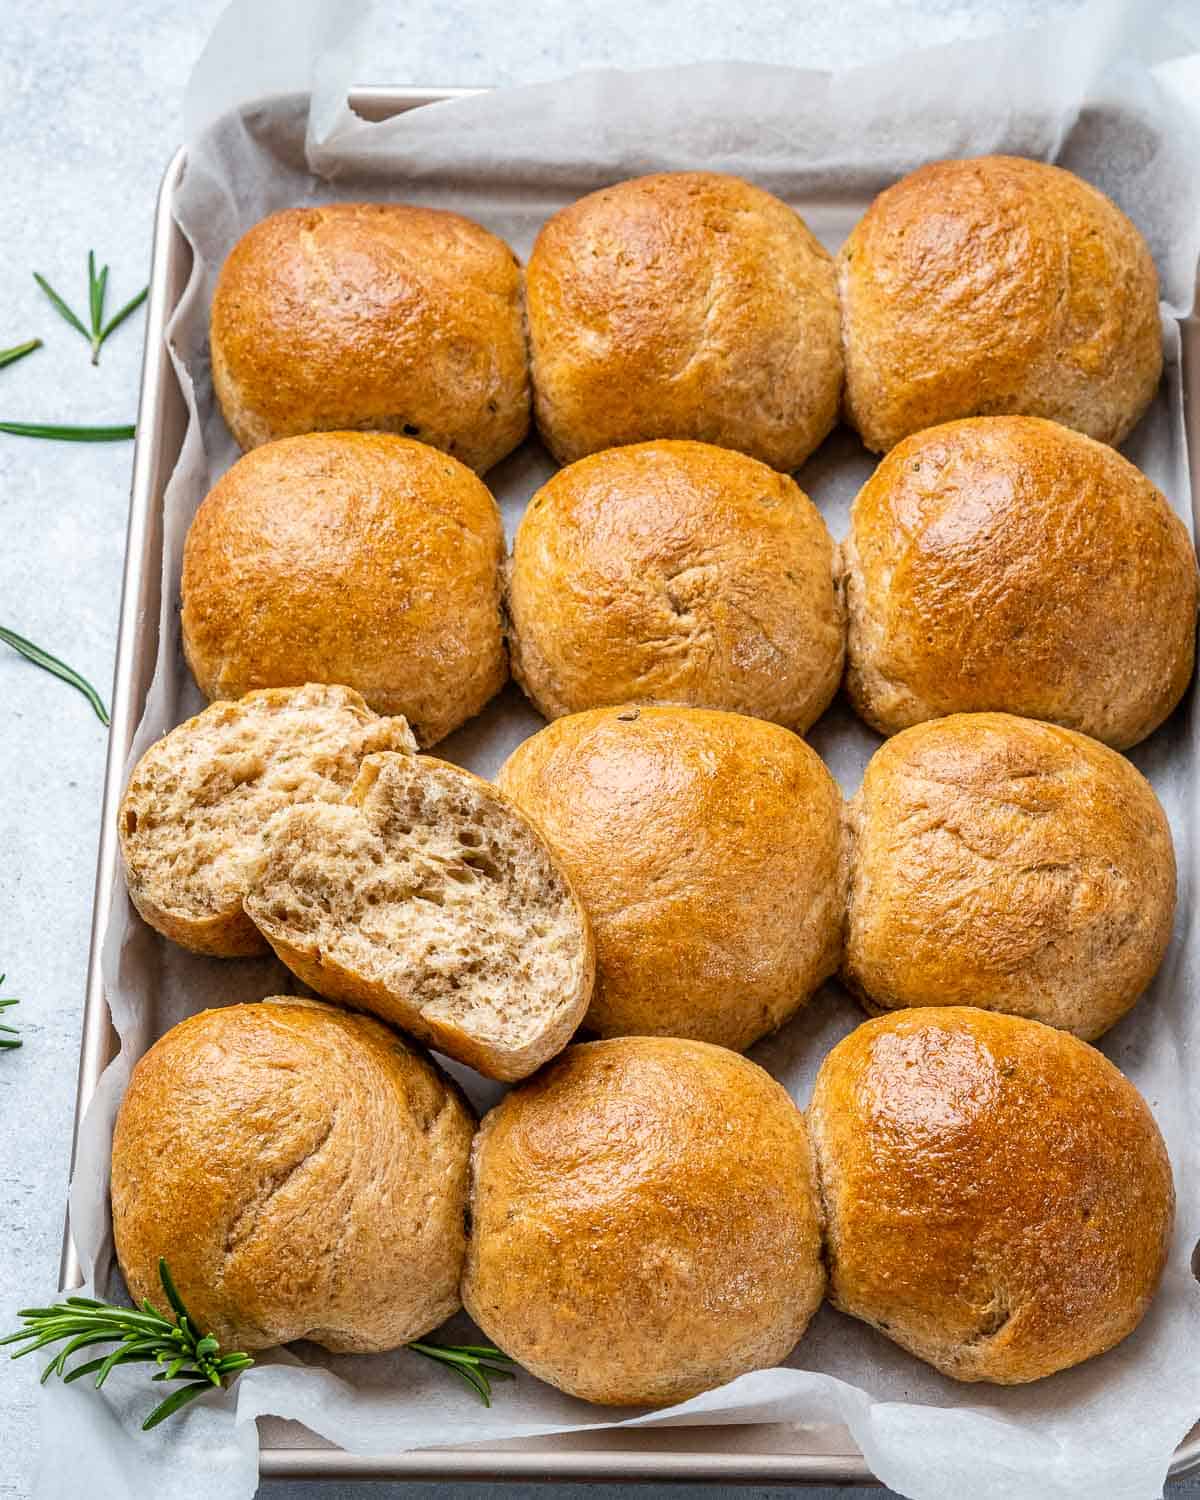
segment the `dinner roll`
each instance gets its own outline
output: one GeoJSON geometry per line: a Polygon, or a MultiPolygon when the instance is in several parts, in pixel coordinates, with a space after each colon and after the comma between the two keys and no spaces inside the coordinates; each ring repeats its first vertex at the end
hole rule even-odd
{"type": "Polygon", "coordinates": [[[873,1008],[966,1004],[1023,1015],[1094,1039],[1121,1018],[1146,988],[1162,961],[1170,937],[1175,904],[1175,863],[1169,825],[1151,786],[1123,756],[1074,731],[1002,714],[962,714],[913,727],[885,743],[872,759],[849,811],[853,854],[843,978],[873,1008]]]}
{"type": "Polygon", "coordinates": [[[367,755],[381,751],[415,752],[415,743],[404,718],[379,719],[353,689],[309,683],[301,688],[259,690],[235,702],[217,702],[152,744],[136,764],[117,815],[121,852],[129,896],[146,923],[182,946],[211,956],[234,957],[268,952],[268,945],[243,910],[243,900],[262,855],[264,830],[272,815],[301,801],[341,801],[367,755]]]}
{"type": "Polygon", "coordinates": [[[388,435],[343,432],[291,438],[256,449],[233,466],[203,501],[187,534],[182,573],[182,629],[185,655],[201,689],[210,698],[237,698],[252,688],[330,681],[352,686],[380,713],[405,715],[422,745],[431,745],[479,711],[507,680],[500,597],[504,537],[498,509],[487,488],[463,464],[420,443],[388,435]]]}
{"type": "Polygon", "coordinates": [[[740,450],[786,472],[799,466],[830,431],[837,418],[843,370],[833,261],[796,213],[773,195],[736,177],[698,172],[658,174],[619,183],[566,206],[542,227],[529,261],[527,294],[536,415],[541,435],[561,464],[607,447],[657,438],[694,439],[740,450]]]}
{"type": "Polygon", "coordinates": [[[280,997],[203,1012],[170,1029],[137,1063],[117,1118],[112,1154],[112,1204],[116,1251],[132,1299],[164,1305],[157,1264],[162,1256],[198,1327],[215,1335],[225,1350],[254,1350],[304,1338],[337,1352],[370,1352],[395,1348],[432,1330],[456,1311],[464,1247],[464,1213],[474,1117],[456,1087],[427,1057],[377,1021],[306,1000],[280,997]]]}
{"type": "Polygon", "coordinates": [[[1067,171],[1023,158],[992,156],[934,163],[912,173],[877,197],[840,252],[837,266],[845,347],[847,415],[868,447],[883,452],[909,434],[956,417],[1010,413],[1051,418],[1109,444],[1124,440],[1151,401],[1163,366],[1157,275],[1148,247],[1138,230],[1105,195],[1067,171]]]}
{"type": "Polygon", "coordinates": [[[743,455],[699,443],[657,442],[606,451],[559,471],[533,496],[516,536],[508,587],[513,673],[546,718],[609,704],[659,700],[726,709],[775,721],[802,733],[822,714],[838,688],[844,656],[844,610],[832,576],[833,544],[819,512],[792,480],[743,455]]]}
{"type": "Polygon", "coordinates": [[[1033,418],[1004,417],[952,422],[905,440],[882,461],[853,504],[850,535],[841,548],[849,621],[847,689],[856,709],[878,732],[889,734],[921,721],[960,711],[1001,710],[1062,724],[1123,750],[1144,738],[1168,716],[1186,689],[1193,668],[1197,602],[1197,562],[1186,528],[1151,482],[1115,451],[1056,424],[1033,418]]]}
{"type": "Polygon", "coordinates": [[[665,1038],[622,1038],[572,1047],[532,1081],[512,1092],[485,1117],[472,1152],[471,1229],[462,1293],[467,1310],[491,1340],[540,1378],[575,1396],[606,1405],[667,1406],[784,1359],[804,1332],[822,1297],[825,1280],[809,1143],[802,1114],[768,1073],[734,1052],[693,1041],[665,1038]]]}
{"type": "Polygon", "coordinates": [[[281,438],[319,430],[366,429],[412,435],[483,472],[519,445],[529,427],[529,394],[520,262],[504,242],[458,213],[398,203],[339,203],[285,210],[258,223],[239,240],[220,270],[211,308],[211,348],[213,385],[228,425],[244,451],[281,438]]]}
{"type": "Polygon", "coordinates": [[[325,997],[374,1012],[435,1048],[495,1079],[521,1079],[565,1047],[587,1010],[595,974],[591,927],[569,878],[534,825],[497,789],[460,767],[426,757],[384,753],[367,757],[343,804],[307,802],[274,818],[244,908],[280,958],[300,979],[325,997]]]}
{"type": "Polygon", "coordinates": [[[838,962],[845,897],[840,790],[816,754],[799,738],[778,726],[735,714],[678,707],[604,708],[561,719],[519,745],[496,780],[540,828],[574,881],[595,928],[598,979],[585,1025],[602,1036],[657,1034],[688,1037],[741,1050],[788,1019],[834,970],[838,962]]]}
{"type": "Polygon", "coordinates": [[[1141,1095],[1103,1055],[1072,1035],[1028,1020],[965,1007],[909,1010],[862,1024],[827,1055],[816,1078],[809,1117],[825,1220],[830,1300],[951,1378],[1009,1385],[1035,1380],[1107,1351],[1134,1330],[1150,1303],[1166,1260],[1175,1210],[1171,1169],[1160,1133],[1141,1095]]]}

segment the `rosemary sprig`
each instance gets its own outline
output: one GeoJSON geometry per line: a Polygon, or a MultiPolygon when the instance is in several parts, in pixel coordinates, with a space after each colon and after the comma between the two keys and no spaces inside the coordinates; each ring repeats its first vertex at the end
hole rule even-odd
{"type": "Polygon", "coordinates": [[[52,1343],[66,1342],[41,1373],[42,1384],[54,1373],[68,1383],[92,1373],[98,1390],[116,1366],[131,1363],[152,1363],[160,1367],[151,1380],[185,1382],[152,1410],[142,1424],[142,1431],[150,1430],[209,1389],[222,1387],[226,1379],[253,1365],[253,1358],[241,1352],[222,1354],[217,1340],[211,1335],[200,1335],[174,1284],[164,1259],[159,1260],[158,1271],[167,1301],[176,1318],[174,1323],[146,1299],[139,1309],[114,1306],[95,1299],[73,1296],[51,1307],[26,1309],[18,1313],[27,1326],[0,1340],[0,1345],[25,1344],[10,1357],[19,1358],[52,1343]],[[67,1369],[69,1356],[85,1347],[107,1343],[116,1345],[107,1354],[67,1369]]]}
{"type": "Polygon", "coordinates": [[[449,1345],[424,1340],[408,1343],[407,1349],[445,1366],[457,1374],[478,1393],[484,1405],[490,1407],[491,1403],[490,1379],[514,1379],[516,1373],[509,1367],[515,1362],[500,1350],[490,1345],[449,1345]]]}
{"type": "Polygon", "coordinates": [[[90,330],[39,272],[34,272],[34,279],[61,316],[89,342],[92,351],[91,364],[98,365],[101,346],[106,340],[144,301],[148,294],[148,286],[144,288],[105,322],[104,307],[109,271],[106,264],[97,275],[94,251],[88,250],[88,298],[90,330]]]}
{"type": "Polygon", "coordinates": [[[136,427],[132,424],[105,426],[79,426],[0,421],[0,431],[18,436],[80,442],[106,442],[133,439],[136,427]]]}
{"type": "MultiPolygon", "coordinates": [[[[137,1310],[74,1295],[48,1308],[22,1309],[18,1314],[26,1327],[0,1339],[0,1345],[24,1344],[10,1356],[16,1359],[51,1344],[66,1342],[41,1373],[42,1384],[56,1373],[67,1383],[93,1373],[98,1390],[118,1364],[153,1363],[160,1368],[151,1378],[157,1382],[180,1380],[184,1383],[149,1413],[141,1427],[148,1431],[200,1395],[255,1363],[246,1353],[221,1354],[218,1341],[211,1335],[200,1335],[172,1279],[165,1259],[159,1258],[158,1269],[164,1292],[175,1317],[174,1323],[146,1299],[137,1310]],[[107,1354],[67,1369],[67,1360],[80,1349],[104,1343],[115,1345],[107,1354]]],[[[406,1347],[455,1371],[490,1405],[490,1378],[514,1378],[509,1356],[489,1345],[452,1346],[417,1340],[406,1347]]]]}
{"type": "MultiPolygon", "coordinates": [[[[0,1024],[0,1049],[9,1050],[21,1047],[22,1042],[17,1033],[16,1028],[5,1024],[0,1024]]],[[[0,1012],[20,1003],[17,998],[0,998],[0,1012]]],[[[0,987],[5,983],[6,975],[0,973],[0,987]]]]}
{"type": "Polygon", "coordinates": [[[34,338],[23,343],[4,350],[0,350],[0,368],[16,362],[43,346],[40,338],[34,338]]]}
{"type": "Polygon", "coordinates": [[[27,659],[74,687],[86,697],[100,721],[107,727],[110,722],[109,714],[98,692],[84,677],[59,659],[19,634],[0,625],[0,641],[6,643],[27,659]]]}

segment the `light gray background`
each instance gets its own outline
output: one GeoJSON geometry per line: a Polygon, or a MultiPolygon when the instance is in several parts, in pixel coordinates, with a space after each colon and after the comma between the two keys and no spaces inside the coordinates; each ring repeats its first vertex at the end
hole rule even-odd
{"type": "MultiPolygon", "coordinates": [[[[96,423],[134,420],[141,348],[140,318],[119,331],[93,370],[84,340],[59,320],[34,286],[31,271],[41,270],[78,310],[83,309],[87,249],[110,263],[110,309],[119,305],[147,279],[153,202],[161,172],[180,135],[180,100],[189,70],[225,0],[0,0],[0,349],[39,335],[45,348],[0,374],[0,419],[96,423]]],[[[59,1255],[106,735],[83,698],[0,647],[0,972],[6,971],[26,1045],[0,1057],[0,1121],[5,1145],[0,1187],[0,1323],[11,1328],[14,1310],[53,1286],[59,1255]]],[[[911,47],[1032,23],[1074,7],[1069,1],[861,0],[763,0],[737,7],[728,0],[509,1],[415,0],[395,6],[383,55],[398,61],[373,83],[496,84],[536,81],[591,65],[645,65],[729,57],[820,66],[879,59],[911,47]]],[[[98,446],[37,442],[0,435],[0,623],[27,635],[76,666],[108,696],[113,664],[132,443],[98,446]]],[[[27,1383],[0,1366],[0,1497],[28,1496],[36,1436],[27,1383]]],[[[451,1500],[503,1490],[516,1500],[529,1486],[352,1486],[274,1483],[262,1489],[273,1500],[377,1500],[434,1491],[451,1500]]],[[[1200,0],[1146,8],[1198,24],[1200,0]]],[[[574,1500],[615,1497],[617,1487],[567,1486],[557,1492],[574,1500]]],[[[699,1486],[663,1487],[663,1496],[698,1496],[699,1486]]],[[[855,1490],[806,1492],[815,1496],[880,1494],[855,1490]]],[[[1200,1479],[1171,1494],[1200,1496],[1200,1479]]]]}

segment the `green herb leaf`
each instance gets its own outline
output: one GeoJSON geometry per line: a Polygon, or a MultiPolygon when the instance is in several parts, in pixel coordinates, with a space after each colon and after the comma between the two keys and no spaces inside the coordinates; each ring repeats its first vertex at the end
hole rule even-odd
{"type": "Polygon", "coordinates": [[[91,1374],[98,1389],[116,1366],[139,1363],[161,1366],[151,1380],[186,1382],[152,1410],[142,1427],[147,1431],[207,1390],[223,1386],[225,1379],[254,1364],[251,1356],[238,1352],[220,1356],[217,1340],[211,1335],[198,1335],[164,1261],[159,1262],[160,1277],[169,1304],[178,1317],[175,1323],[147,1301],[140,1310],[73,1296],[54,1306],[20,1311],[25,1327],[0,1339],[0,1346],[20,1344],[10,1357],[19,1358],[51,1343],[67,1342],[43,1370],[42,1381],[56,1374],[68,1383],[91,1374]],[[67,1368],[69,1356],[87,1347],[106,1343],[115,1346],[106,1354],[67,1368]]]}
{"type": "Polygon", "coordinates": [[[491,1406],[491,1379],[514,1379],[516,1373],[509,1367],[515,1362],[499,1349],[489,1345],[449,1345],[423,1340],[409,1343],[406,1347],[411,1351],[445,1366],[459,1376],[479,1395],[485,1406],[491,1406]]]}
{"type": "Polygon", "coordinates": [[[93,686],[75,670],[37,645],[13,631],[0,626],[0,641],[6,643],[27,659],[75,688],[85,696],[99,719],[107,727],[110,722],[108,712],[99,694],[93,686]]]}
{"type": "Polygon", "coordinates": [[[16,346],[0,351],[0,368],[16,362],[29,354],[42,347],[42,340],[38,337],[16,346]]]}
{"type": "MultiPolygon", "coordinates": [[[[89,250],[87,263],[88,283],[88,309],[91,326],[90,331],[63,299],[40,273],[34,272],[36,282],[63,318],[88,340],[92,352],[91,363],[98,364],[100,351],[105,341],[146,298],[148,291],[147,286],[127,303],[105,324],[104,309],[109,273],[107,264],[97,273],[94,251],[89,250]]],[[[49,436],[49,433],[29,433],[25,435],[49,436]]],[[[121,436],[133,436],[130,430],[121,436]]]]}
{"type": "MultiPolygon", "coordinates": [[[[11,1026],[0,1024],[0,1050],[11,1050],[21,1047],[22,1043],[15,1028],[11,1026]]],[[[10,1007],[21,1003],[15,998],[2,998],[0,1002],[0,1013],[10,1007]]],[[[6,975],[0,972],[0,987],[5,983],[6,975]]]]}
{"type": "Polygon", "coordinates": [[[0,421],[0,431],[19,436],[78,442],[108,442],[132,439],[136,433],[134,424],[110,426],[77,426],[0,421]]]}

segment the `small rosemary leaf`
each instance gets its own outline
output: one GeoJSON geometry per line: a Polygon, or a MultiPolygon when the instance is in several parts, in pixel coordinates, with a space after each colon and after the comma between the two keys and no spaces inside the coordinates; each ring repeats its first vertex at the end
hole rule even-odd
{"type": "Polygon", "coordinates": [[[213,1388],[206,1382],[197,1382],[180,1387],[155,1408],[142,1424],[142,1431],[148,1431],[172,1415],[194,1399],[213,1388]]]}
{"type": "Polygon", "coordinates": [[[87,699],[97,716],[106,727],[110,724],[108,712],[96,689],[75,670],[26,638],[4,627],[0,627],[0,640],[10,646],[27,659],[75,688],[87,699]]]}
{"type": "MultiPolygon", "coordinates": [[[[138,1353],[128,1353],[123,1350],[118,1350],[114,1353],[119,1357],[108,1356],[92,1360],[73,1368],[63,1376],[64,1383],[68,1384],[87,1375],[103,1370],[104,1365],[109,1364],[110,1369],[117,1364],[140,1363],[152,1362],[152,1356],[138,1353]]],[[[106,1373],[97,1380],[96,1387],[98,1389],[106,1373]]]]}
{"type": "Polygon", "coordinates": [[[98,315],[98,279],[96,274],[94,250],[88,250],[88,286],[89,308],[93,337],[98,331],[99,326],[98,315]]]}
{"type": "Polygon", "coordinates": [[[42,347],[42,339],[34,338],[22,344],[0,351],[0,368],[13,363],[42,347]]]}
{"type": "Polygon", "coordinates": [[[188,1311],[172,1278],[165,1258],[160,1258],[158,1264],[158,1270],[161,1283],[169,1304],[176,1314],[180,1322],[189,1319],[188,1311]]]}
{"type": "Polygon", "coordinates": [[[40,273],[34,272],[34,279],[63,318],[90,342],[91,335],[81,321],[40,273]]]}
{"type": "Polygon", "coordinates": [[[149,288],[146,286],[128,302],[114,314],[104,327],[100,336],[102,341],[107,340],[108,336],[136,310],[146,300],[149,288]]]}
{"type": "Polygon", "coordinates": [[[88,442],[107,442],[129,440],[135,436],[134,424],[103,426],[82,426],[13,422],[0,422],[0,431],[13,435],[63,441],[88,442]]]}

